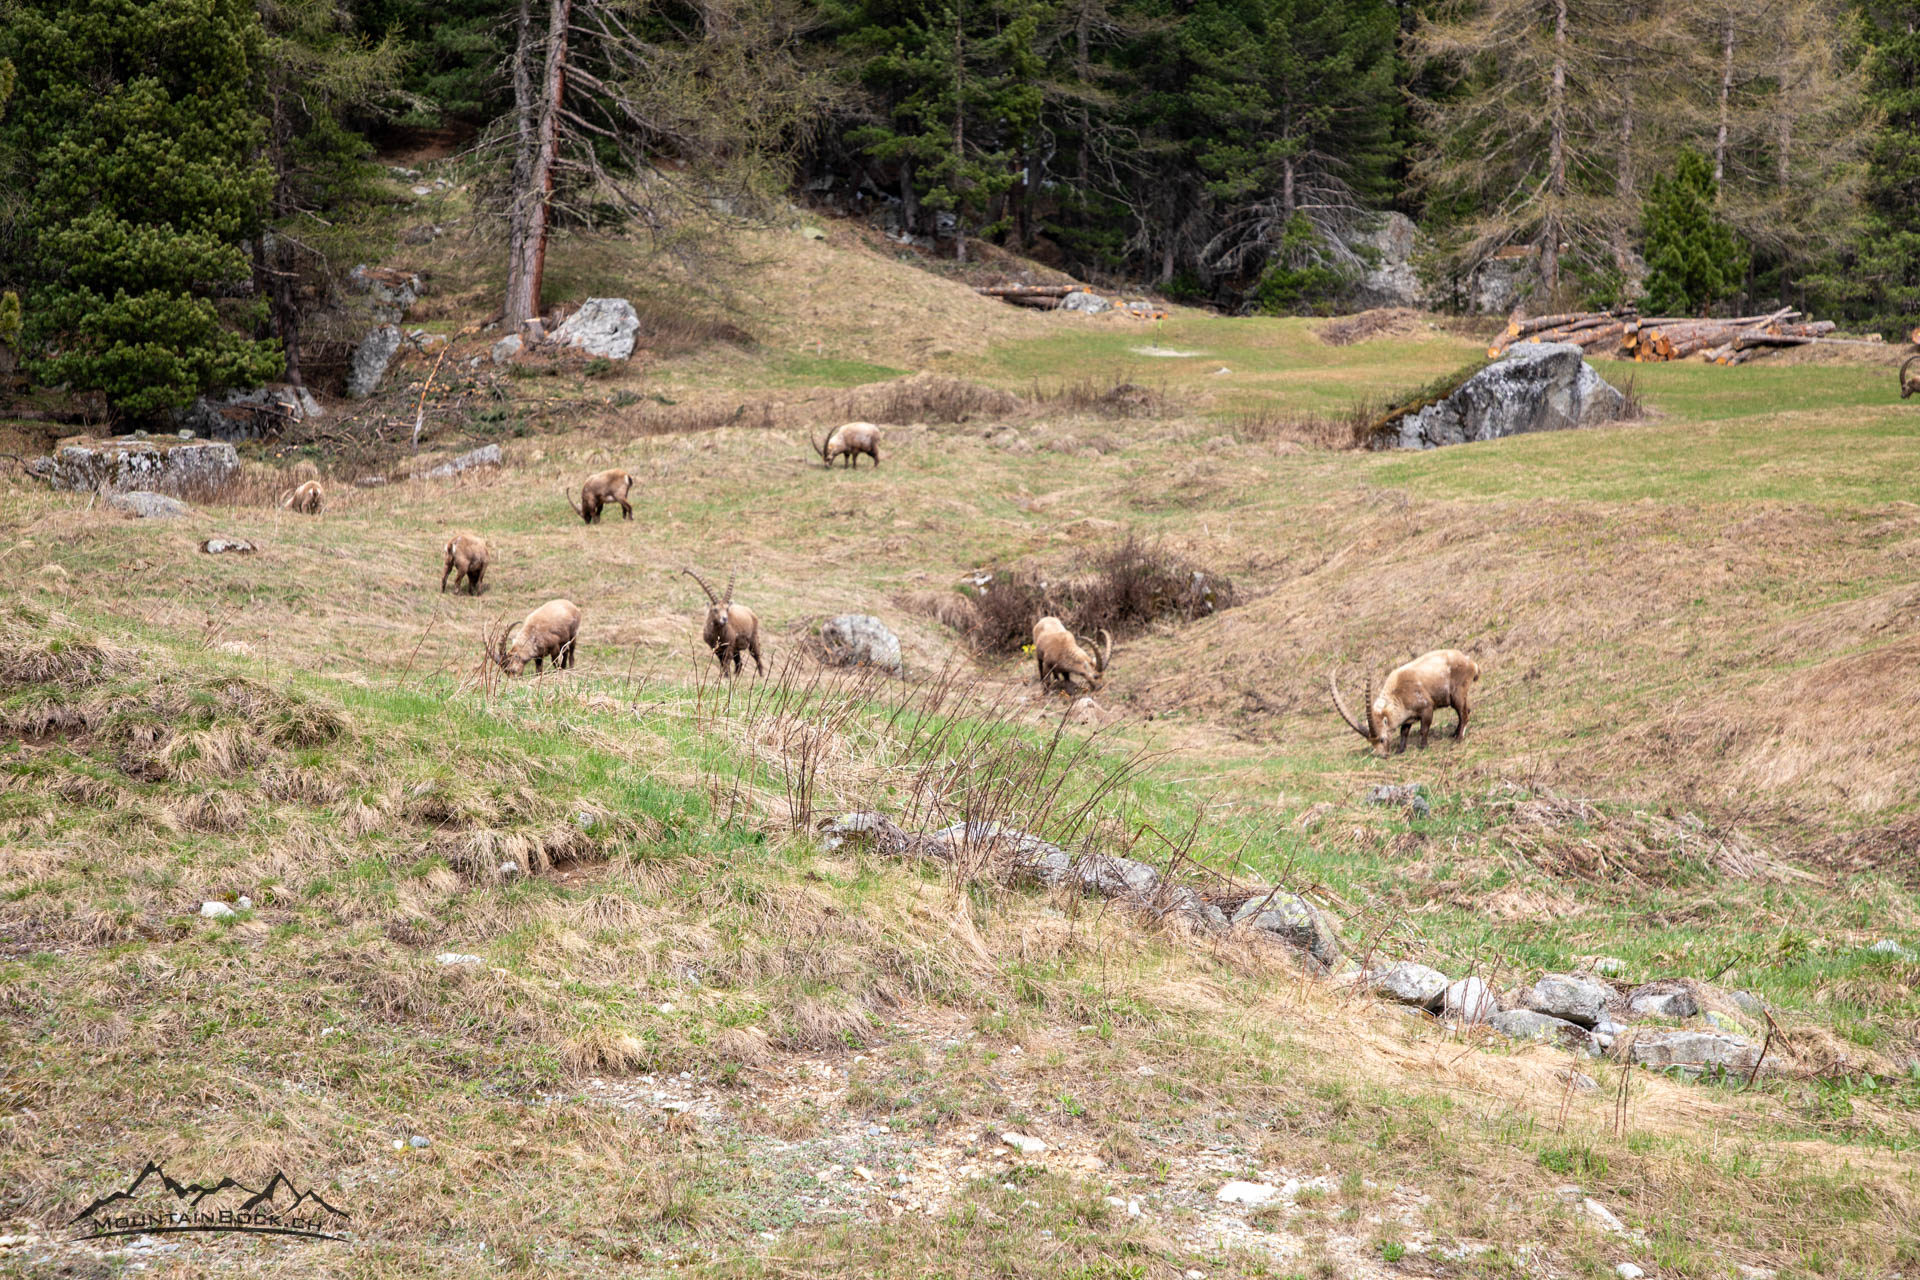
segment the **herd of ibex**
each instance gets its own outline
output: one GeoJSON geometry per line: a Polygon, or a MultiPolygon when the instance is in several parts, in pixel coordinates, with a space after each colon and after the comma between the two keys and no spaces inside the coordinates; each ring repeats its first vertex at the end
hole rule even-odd
{"type": "MultiPolygon", "coordinates": [[[[1479,668],[1471,656],[1445,648],[1426,653],[1389,672],[1376,697],[1368,678],[1364,723],[1353,715],[1342,697],[1335,673],[1329,672],[1330,693],[1339,716],[1377,752],[1404,751],[1415,723],[1419,726],[1421,748],[1428,746],[1435,712],[1451,708],[1456,715],[1455,738],[1464,738],[1479,668]]],[[[520,675],[530,662],[538,673],[549,660],[559,670],[573,667],[582,611],[567,599],[546,602],[499,637],[489,657],[509,675],[520,675]]],[[[1099,630],[1100,644],[1076,634],[1057,616],[1047,615],[1033,622],[1032,647],[1041,686],[1073,692],[1076,677],[1085,693],[1101,689],[1107,677],[1113,643],[1110,631],[1099,630]]],[[[708,598],[702,636],[726,676],[740,675],[746,654],[753,658],[757,675],[764,675],[758,620],[752,610],[733,601],[735,579],[731,574],[720,594],[690,566],[681,572],[695,580],[708,598]]],[[[446,542],[441,587],[478,596],[488,564],[488,545],[477,533],[460,532],[446,542]]],[[[598,523],[605,507],[616,502],[631,521],[633,476],[621,469],[609,469],[586,478],[578,504],[567,494],[568,505],[588,524],[598,523]]],[[[828,468],[840,457],[851,468],[864,453],[879,467],[880,427],[858,421],[836,428],[825,441],[809,440],[828,468]]],[[[310,480],[280,495],[280,506],[302,514],[320,514],[325,502],[321,484],[310,480]]],[[[1910,385],[1906,366],[1901,366],[1902,396],[1920,388],[1920,377],[1910,385]]]]}

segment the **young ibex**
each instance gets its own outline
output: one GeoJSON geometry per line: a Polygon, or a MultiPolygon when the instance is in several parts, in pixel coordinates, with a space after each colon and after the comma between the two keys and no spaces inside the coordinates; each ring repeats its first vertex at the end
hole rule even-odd
{"type": "Polygon", "coordinates": [[[539,673],[545,661],[552,660],[557,669],[573,667],[581,612],[571,601],[557,598],[532,611],[517,628],[502,635],[494,659],[509,676],[520,675],[529,661],[539,673]]]}
{"type": "Polygon", "coordinates": [[[1900,393],[1903,399],[1908,398],[1920,391],[1920,374],[1909,374],[1909,368],[1920,360],[1920,355],[1914,355],[1907,358],[1900,367],[1899,374],[1900,393]]]}
{"type": "Polygon", "coordinates": [[[600,521],[603,507],[609,503],[618,503],[623,511],[623,519],[633,519],[633,510],[627,498],[634,480],[625,470],[612,469],[592,475],[583,483],[580,504],[574,504],[571,494],[567,495],[569,503],[586,524],[600,521]]]}
{"type": "Polygon", "coordinates": [[[831,432],[824,444],[809,436],[809,440],[830,469],[835,458],[844,456],[848,467],[857,466],[857,456],[864,454],[872,458],[876,467],[880,465],[879,448],[882,433],[879,427],[871,423],[855,422],[842,425],[831,432]]]}
{"type": "Polygon", "coordinates": [[[1098,690],[1104,682],[1111,653],[1112,641],[1109,631],[1101,630],[1102,645],[1096,646],[1086,638],[1076,639],[1058,617],[1046,616],[1037,620],[1033,627],[1034,651],[1042,685],[1047,685],[1057,678],[1070,693],[1072,688],[1072,677],[1078,676],[1084,681],[1088,691],[1098,690]]]}
{"type": "Polygon", "coordinates": [[[304,514],[319,514],[324,504],[324,490],[317,480],[309,480],[281,495],[280,505],[289,510],[304,514]]]}
{"type": "Polygon", "coordinates": [[[743,665],[742,650],[751,653],[758,675],[764,674],[757,632],[757,618],[749,608],[732,603],[734,579],[730,574],[724,594],[717,596],[705,580],[690,568],[683,568],[683,573],[694,578],[704,590],[709,600],[702,637],[718,659],[723,674],[728,674],[729,661],[732,675],[739,675],[743,665]]]}
{"type": "Polygon", "coordinates": [[[1367,719],[1364,727],[1352,716],[1340,695],[1333,671],[1329,673],[1330,687],[1337,710],[1348,725],[1383,755],[1395,749],[1392,739],[1398,733],[1397,750],[1404,751],[1414,720],[1419,720],[1422,750],[1428,745],[1434,713],[1449,706],[1457,712],[1456,738],[1463,738],[1470,714],[1472,688],[1480,673],[1477,663],[1464,653],[1452,649],[1431,651],[1391,671],[1375,698],[1369,677],[1367,719]]]}
{"type": "Polygon", "coordinates": [[[488,548],[484,540],[473,533],[457,533],[449,540],[444,549],[445,561],[441,591],[446,592],[450,575],[457,593],[463,580],[470,595],[478,595],[481,589],[481,581],[488,564],[488,548]]]}

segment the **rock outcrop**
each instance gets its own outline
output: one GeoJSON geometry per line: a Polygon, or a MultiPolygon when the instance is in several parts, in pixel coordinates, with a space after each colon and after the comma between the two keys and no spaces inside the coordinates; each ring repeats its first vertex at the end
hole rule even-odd
{"type": "Polygon", "coordinates": [[[870,615],[844,614],[828,620],[821,626],[820,637],[828,662],[843,666],[872,666],[896,675],[903,674],[903,663],[898,637],[879,619],[870,615]]]}
{"type": "Polygon", "coordinates": [[[370,331],[354,350],[351,360],[347,384],[348,396],[358,399],[372,395],[377,390],[389,367],[403,345],[403,337],[397,325],[387,324],[370,331]]]}
{"type": "Polygon", "coordinates": [[[103,439],[73,437],[60,442],[51,458],[37,460],[31,469],[49,480],[55,488],[82,491],[105,489],[120,491],[140,490],[175,494],[203,492],[221,487],[239,471],[239,457],[232,444],[221,441],[126,437],[103,439]]]}
{"type": "Polygon", "coordinates": [[[1374,449],[1423,449],[1496,439],[1519,434],[1592,426],[1617,420],[1625,410],[1625,397],[1585,363],[1583,349],[1569,344],[1526,344],[1513,346],[1504,358],[1473,375],[1448,397],[1387,421],[1368,443],[1374,449]]]}

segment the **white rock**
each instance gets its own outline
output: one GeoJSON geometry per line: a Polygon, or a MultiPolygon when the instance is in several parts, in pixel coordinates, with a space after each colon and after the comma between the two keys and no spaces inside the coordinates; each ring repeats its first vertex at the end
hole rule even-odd
{"type": "Polygon", "coordinates": [[[1049,1149],[1048,1144],[1038,1138],[1012,1131],[1000,1133],[1001,1142],[1025,1155],[1033,1156],[1043,1153],[1049,1149]]]}
{"type": "Polygon", "coordinates": [[[416,1134],[411,1136],[408,1140],[408,1145],[415,1149],[423,1149],[428,1148],[431,1144],[431,1140],[425,1136],[416,1134]]]}
{"type": "Polygon", "coordinates": [[[1216,1200],[1222,1203],[1235,1204],[1258,1205],[1266,1202],[1279,1194],[1279,1188],[1267,1183],[1258,1183],[1231,1179],[1216,1192],[1216,1200]]]}
{"type": "Polygon", "coordinates": [[[1628,1262],[1623,1262],[1615,1266],[1615,1273],[1623,1280],[1640,1280],[1645,1274],[1644,1270],[1635,1264],[1628,1262]]]}
{"type": "Polygon", "coordinates": [[[639,316],[626,299],[589,298],[553,333],[553,340],[557,345],[573,347],[591,356],[620,360],[628,359],[633,352],[640,326],[639,316]]]}
{"type": "Polygon", "coordinates": [[[225,919],[232,918],[237,914],[233,908],[222,902],[209,900],[204,902],[199,912],[201,917],[211,919],[225,919]]]}
{"type": "Polygon", "coordinates": [[[1446,1015],[1470,1023],[1485,1022],[1498,1009],[1491,991],[1481,979],[1470,976],[1454,982],[1447,987],[1443,997],[1443,1010],[1446,1015]]]}
{"type": "Polygon", "coordinates": [[[435,959],[437,963],[443,966],[476,965],[484,963],[483,959],[476,955],[451,952],[444,952],[436,955],[435,959]]]}
{"type": "Polygon", "coordinates": [[[1597,1226],[1606,1231],[1619,1234],[1627,1234],[1627,1229],[1624,1223],[1601,1203],[1590,1197],[1585,1197],[1582,1203],[1584,1210],[1597,1226]]]}
{"type": "Polygon", "coordinates": [[[494,364],[505,364],[522,350],[524,343],[520,334],[509,334],[493,344],[490,350],[490,356],[494,364]]]}

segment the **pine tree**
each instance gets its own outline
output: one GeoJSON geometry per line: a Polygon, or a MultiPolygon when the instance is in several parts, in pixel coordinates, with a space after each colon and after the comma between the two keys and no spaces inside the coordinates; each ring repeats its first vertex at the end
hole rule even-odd
{"type": "Polygon", "coordinates": [[[1682,151],[1672,175],[1659,175],[1651,184],[1644,212],[1647,271],[1645,304],[1651,311],[1666,314],[1700,314],[1739,291],[1747,270],[1747,253],[1714,210],[1718,188],[1709,159],[1697,151],[1682,151]]]}
{"type": "Polygon", "coordinates": [[[251,6],[236,0],[34,0],[12,4],[0,33],[0,55],[16,64],[19,84],[0,129],[0,151],[32,159],[12,175],[19,193],[5,283],[24,285],[24,342],[36,380],[102,396],[121,414],[145,418],[221,385],[255,385],[281,372],[278,344],[247,338],[239,326],[258,319],[258,306],[224,301],[247,290],[250,271],[242,242],[261,233],[273,178],[262,157],[256,74],[262,30],[251,6]]]}

